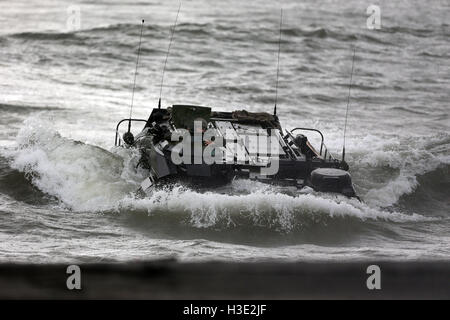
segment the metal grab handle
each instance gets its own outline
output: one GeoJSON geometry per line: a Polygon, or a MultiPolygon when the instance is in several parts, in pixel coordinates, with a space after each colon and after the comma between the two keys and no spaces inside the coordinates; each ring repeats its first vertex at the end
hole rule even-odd
{"type": "Polygon", "coordinates": [[[314,131],[319,133],[321,137],[320,156],[321,154],[322,156],[322,151],[324,144],[324,138],[323,134],[319,130],[311,128],[305,128],[299,127],[291,130],[291,134],[292,133],[297,130],[314,131]]]}
{"type": "Polygon", "coordinates": [[[312,131],[319,133],[321,137],[320,154],[322,157],[322,152],[325,151],[325,155],[324,155],[323,159],[326,160],[328,154],[329,160],[334,159],[334,158],[328,150],[324,143],[324,137],[322,133],[322,132],[317,129],[309,128],[298,127],[291,130],[291,134],[292,133],[297,130],[312,131]]]}
{"type": "Polygon", "coordinates": [[[121,124],[126,121],[139,122],[147,122],[147,120],[143,119],[121,119],[123,120],[119,121],[116,127],[115,140],[115,146],[120,146],[120,141],[119,139],[119,143],[118,145],[118,140],[119,132],[118,131],[121,124]]]}

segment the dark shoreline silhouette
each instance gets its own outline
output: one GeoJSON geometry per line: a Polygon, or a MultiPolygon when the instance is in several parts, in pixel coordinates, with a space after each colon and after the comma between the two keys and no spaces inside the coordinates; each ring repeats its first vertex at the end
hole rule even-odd
{"type": "Polygon", "coordinates": [[[413,261],[397,262],[389,261],[377,262],[369,261],[347,262],[254,262],[250,263],[218,262],[178,262],[174,260],[161,260],[159,261],[141,261],[122,263],[102,263],[80,264],[81,272],[81,290],[67,290],[66,281],[70,274],[66,274],[67,264],[18,264],[6,263],[0,264],[0,299],[6,299],[237,299],[450,299],[450,261],[413,261]],[[369,290],[366,284],[367,278],[371,275],[366,273],[368,265],[378,265],[381,270],[381,290],[369,290]]]}

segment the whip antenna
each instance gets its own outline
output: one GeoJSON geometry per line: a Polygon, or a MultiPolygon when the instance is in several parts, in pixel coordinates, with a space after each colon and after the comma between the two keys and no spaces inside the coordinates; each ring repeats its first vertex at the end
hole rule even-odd
{"type": "Polygon", "coordinates": [[[275,101],[274,110],[274,115],[276,115],[277,107],[278,92],[279,74],[280,55],[281,47],[282,26],[283,11],[284,10],[280,9],[280,23],[279,32],[278,51],[277,66],[276,85],[275,101]]]}
{"type": "Polygon", "coordinates": [[[353,53],[352,64],[350,81],[349,86],[348,97],[346,110],[344,127],[343,142],[342,161],[343,162],[344,162],[345,156],[345,147],[346,131],[348,115],[349,106],[351,93],[352,83],[352,79],[354,68],[354,64],[356,49],[356,45],[353,49],[353,53]]]}
{"type": "Polygon", "coordinates": [[[132,108],[133,110],[134,95],[136,83],[136,78],[138,70],[138,66],[140,54],[141,43],[143,30],[144,20],[142,20],[140,36],[139,45],[138,49],[136,65],[134,79],[132,94],[132,96],[130,108],[129,122],[128,127],[128,132],[130,132],[131,128],[132,108]]]}
{"type": "Polygon", "coordinates": [[[158,105],[158,109],[162,108],[161,107],[161,100],[163,84],[165,71],[170,50],[173,41],[176,25],[177,27],[177,22],[179,14],[181,7],[181,1],[180,1],[176,17],[174,24],[171,31],[171,36],[164,64],[161,81],[160,87],[160,91],[158,105]]]}

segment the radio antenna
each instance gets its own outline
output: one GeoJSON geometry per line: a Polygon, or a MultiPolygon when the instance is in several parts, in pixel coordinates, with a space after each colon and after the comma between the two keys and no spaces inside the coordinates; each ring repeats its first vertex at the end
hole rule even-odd
{"type": "Polygon", "coordinates": [[[352,83],[352,79],[354,68],[354,63],[356,50],[356,46],[354,46],[353,51],[352,66],[351,70],[351,74],[349,86],[348,97],[346,110],[345,119],[344,129],[343,140],[342,160],[342,162],[344,162],[345,156],[345,149],[346,135],[346,131],[348,116],[349,106],[351,93],[352,83]]]}
{"type": "Polygon", "coordinates": [[[158,109],[162,108],[161,107],[161,100],[163,84],[165,71],[170,50],[173,40],[175,31],[175,27],[176,28],[180,10],[181,8],[181,1],[180,1],[176,17],[174,24],[171,31],[171,36],[164,64],[161,81],[160,87],[160,91],[158,105],[158,109]]]}
{"type": "Polygon", "coordinates": [[[280,55],[281,47],[282,26],[283,13],[283,10],[281,7],[280,12],[280,22],[279,33],[278,50],[277,65],[276,84],[275,100],[274,111],[274,115],[276,115],[277,109],[278,90],[279,76],[280,55]]]}
{"type": "Polygon", "coordinates": [[[132,111],[133,107],[134,97],[136,82],[136,78],[138,70],[138,66],[140,54],[141,43],[143,30],[144,20],[142,20],[140,36],[139,45],[137,55],[136,67],[135,70],[133,87],[132,92],[132,96],[130,108],[129,122],[128,127],[128,132],[130,132],[131,128],[132,111]]]}

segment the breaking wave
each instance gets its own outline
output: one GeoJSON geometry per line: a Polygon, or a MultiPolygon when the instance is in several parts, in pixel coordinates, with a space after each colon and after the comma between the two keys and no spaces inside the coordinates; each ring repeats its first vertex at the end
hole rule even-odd
{"type": "Polygon", "coordinates": [[[150,198],[142,199],[131,198],[120,201],[120,210],[143,210],[148,212],[150,216],[155,215],[167,215],[176,216],[190,225],[197,228],[212,228],[231,229],[249,225],[257,227],[269,228],[281,232],[289,232],[306,229],[314,225],[325,225],[337,220],[354,219],[362,221],[371,220],[382,220],[396,222],[419,221],[435,220],[417,214],[407,215],[402,213],[384,211],[369,207],[355,199],[349,199],[337,196],[327,198],[322,195],[302,194],[294,196],[280,193],[273,190],[257,190],[245,195],[227,194],[219,194],[212,192],[201,193],[178,186],[169,190],[156,191],[150,198]]]}
{"type": "MultiPolygon", "coordinates": [[[[395,179],[386,186],[378,190],[379,195],[373,199],[371,190],[367,194],[368,204],[340,196],[315,193],[292,195],[283,193],[275,187],[243,180],[235,180],[224,193],[195,191],[179,185],[155,191],[151,196],[141,199],[135,197],[134,192],[145,177],[145,171],[136,170],[137,155],[126,149],[118,148],[108,151],[98,147],[67,139],[51,128],[50,124],[37,117],[27,120],[17,136],[17,148],[9,153],[12,168],[24,173],[25,177],[42,192],[56,198],[64,208],[77,212],[82,211],[121,213],[134,212],[144,212],[151,217],[163,216],[189,225],[195,228],[237,228],[247,225],[271,229],[281,232],[290,232],[314,225],[324,225],[343,219],[350,219],[362,222],[369,220],[379,220],[395,222],[426,221],[435,219],[417,214],[406,214],[393,210],[386,210],[369,204],[377,199],[390,202],[389,188],[402,182],[402,178],[395,179]]],[[[372,164],[376,166],[395,165],[389,157],[375,155],[372,164]]],[[[368,160],[363,157],[359,162],[368,164],[368,160]]]]}
{"type": "MultiPolygon", "coordinates": [[[[450,163],[450,137],[447,133],[429,137],[409,137],[405,138],[393,137],[374,138],[373,135],[362,140],[366,143],[356,144],[354,148],[359,149],[361,153],[355,157],[356,166],[353,171],[360,171],[358,174],[362,185],[365,185],[366,193],[364,197],[367,203],[381,207],[389,207],[395,205],[401,197],[413,193],[419,185],[418,178],[424,175],[441,169],[447,167],[450,163]],[[371,178],[369,179],[362,179],[361,174],[371,178]]],[[[441,180],[446,178],[444,175],[441,180]]]]}
{"type": "Polygon", "coordinates": [[[41,119],[31,119],[25,121],[25,125],[17,137],[17,149],[11,153],[13,160],[11,164],[13,168],[25,173],[26,177],[40,190],[59,199],[61,203],[71,209],[78,211],[99,211],[111,208],[115,202],[126,194],[136,189],[136,183],[125,169],[130,163],[120,155],[109,152],[101,148],[65,138],[51,128],[51,124],[41,119]]]}

